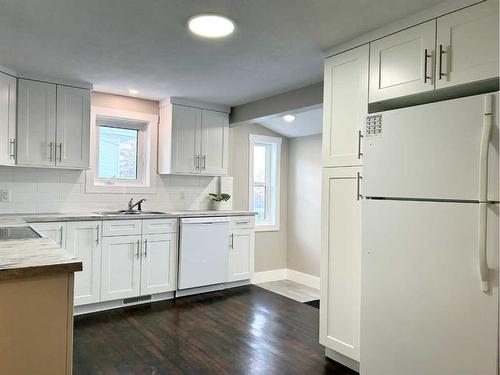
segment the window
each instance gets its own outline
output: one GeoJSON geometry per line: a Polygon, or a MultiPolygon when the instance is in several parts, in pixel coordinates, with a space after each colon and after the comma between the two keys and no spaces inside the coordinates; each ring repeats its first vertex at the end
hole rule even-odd
{"type": "Polygon", "coordinates": [[[156,184],[156,140],[157,116],[98,107],[92,107],[93,131],[93,143],[91,149],[92,163],[93,167],[91,171],[87,172],[86,185],[86,192],[107,192],[142,193],[155,192],[156,184]]]}
{"type": "Polygon", "coordinates": [[[250,144],[249,197],[249,209],[256,212],[256,230],[265,231],[279,230],[280,165],[281,149],[281,138],[262,136],[250,134],[249,137],[250,144]]]}
{"type": "Polygon", "coordinates": [[[137,152],[139,131],[135,129],[117,128],[103,125],[99,125],[99,136],[98,175],[98,179],[114,179],[137,180],[137,152]]]}

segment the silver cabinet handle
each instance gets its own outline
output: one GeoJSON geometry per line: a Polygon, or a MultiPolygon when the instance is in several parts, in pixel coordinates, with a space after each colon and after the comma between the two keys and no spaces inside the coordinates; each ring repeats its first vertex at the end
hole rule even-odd
{"type": "Polygon", "coordinates": [[[16,140],[14,139],[10,139],[10,157],[11,159],[15,159],[16,151],[16,140]]]}
{"type": "Polygon", "coordinates": [[[234,234],[231,234],[230,237],[230,248],[233,249],[234,249],[234,234]]]}
{"type": "Polygon", "coordinates": [[[145,239],[144,244],[144,257],[147,257],[148,241],[149,240],[145,239]]]}
{"type": "Polygon", "coordinates": [[[361,150],[361,144],[363,136],[361,130],[359,130],[358,135],[358,161],[363,155],[363,154],[361,150]]]}
{"type": "Polygon", "coordinates": [[[59,229],[60,233],[60,239],[59,244],[62,248],[63,234],[63,227],[62,227],[59,229]]]}
{"type": "MultiPolygon", "coordinates": [[[[61,164],[62,160],[63,144],[61,141],[59,144],[59,161],[61,164]]],[[[57,155],[57,150],[56,153],[57,155]]]]}
{"type": "Polygon", "coordinates": [[[140,240],[137,240],[137,246],[136,257],[139,258],[140,256],[140,240]]]}
{"type": "Polygon", "coordinates": [[[439,76],[439,80],[443,79],[442,78],[447,76],[447,73],[444,73],[443,70],[443,55],[447,53],[448,52],[443,49],[443,45],[441,43],[439,46],[439,70],[438,74],[439,76]]]}
{"type": "Polygon", "coordinates": [[[195,155],[195,169],[198,170],[200,169],[200,157],[199,155],[195,155]]]}
{"type": "Polygon", "coordinates": [[[236,221],[236,224],[250,224],[250,221],[236,221]]]}
{"type": "Polygon", "coordinates": [[[99,241],[100,229],[100,225],[97,225],[96,228],[96,245],[99,245],[99,241]]]}
{"type": "Polygon", "coordinates": [[[360,182],[362,179],[361,173],[357,172],[357,200],[359,201],[362,197],[362,195],[360,193],[360,182]]]}
{"type": "MultiPolygon", "coordinates": [[[[428,72],[428,58],[432,58],[432,52],[429,55],[428,50],[429,49],[425,49],[424,52],[424,83],[427,83],[428,79],[432,85],[432,73],[429,77],[428,72]]],[[[431,60],[431,65],[432,63],[432,59],[431,60]]]]}
{"type": "Polygon", "coordinates": [[[49,145],[49,161],[51,161],[52,163],[53,159],[53,142],[50,142],[49,145]]]}
{"type": "Polygon", "coordinates": [[[202,168],[204,170],[206,170],[206,155],[203,155],[202,158],[203,163],[202,168]]]}

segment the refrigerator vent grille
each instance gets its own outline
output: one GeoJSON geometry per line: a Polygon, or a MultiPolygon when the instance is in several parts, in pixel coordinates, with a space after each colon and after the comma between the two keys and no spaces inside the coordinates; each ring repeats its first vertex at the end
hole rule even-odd
{"type": "Polygon", "coordinates": [[[382,134],[382,114],[379,114],[375,115],[371,115],[366,117],[366,136],[368,137],[377,136],[382,134]]]}

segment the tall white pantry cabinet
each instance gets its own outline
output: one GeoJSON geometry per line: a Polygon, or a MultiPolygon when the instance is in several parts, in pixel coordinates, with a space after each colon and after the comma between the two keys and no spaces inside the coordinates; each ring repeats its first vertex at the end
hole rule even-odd
{"type": "Polygon", "coordinates": [[[326,347],[328,356],[355,369],[359,368],[360,349],[359,344],[360,340],[361,240],[361,198],[360,184],[362,177],[362,131],[368,103],[369,45],[364,45],[346,52],[329,58],[325,61],[322,172],[321,298],[320,321],[320,343],[326,347]]]}
{"type": "Polygon", "coordinates": [[[445,14],[436,14],[433,18],[325,59],[324,83],[322,166],[321,285],[320,326],[320,343],[325,346],[327,356],[357,371],[362,358],[360,345],[361,267],[361,212],[363,166],[363,141],[365,120],[369,104],[376,103],[400,106],[408,96],[430,99],[434,92],[447,90],[448,95],[469,95],[478,93],[471,90],[493,91],[498,89],[499,43],[498,0],[488,0],[445,14]]]}

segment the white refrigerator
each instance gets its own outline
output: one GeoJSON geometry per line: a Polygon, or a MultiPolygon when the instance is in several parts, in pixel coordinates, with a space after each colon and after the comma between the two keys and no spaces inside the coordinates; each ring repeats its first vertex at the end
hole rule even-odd
{"type": "Polygon", "coordinates": [[[365,133],[362,218],[361,362],[361,375],[498,375],[499,359],[499,314],[498,303],[499,227],[499,157],[498,92],[400,109],[367,116],[365,133]]]}

